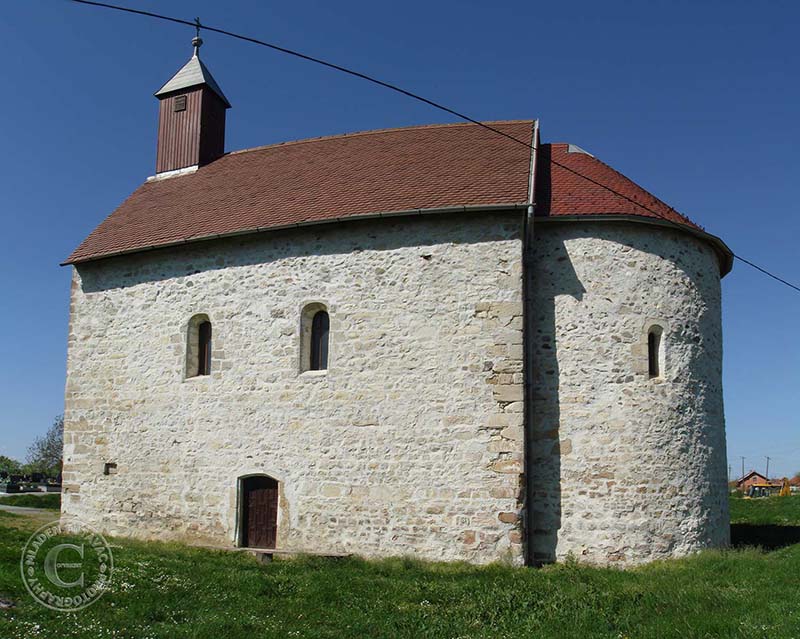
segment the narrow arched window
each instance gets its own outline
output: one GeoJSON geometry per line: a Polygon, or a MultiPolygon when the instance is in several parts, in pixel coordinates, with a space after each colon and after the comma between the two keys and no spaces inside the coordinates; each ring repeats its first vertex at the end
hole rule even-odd
{"type": "Polygon", "coordinates": [[[313,302],[304,306],[301,311],[300,324],[300,333],[299,372],[316,371],[324,371],[328,369],[330,348],[330,320],[327,306],[319,302],[313,302]]]}
{"type": "Polygon", "coordinates": [[[185,378],[210,375],[211,371],[212,347],[212,325],[207,315],[201,314],[192,317],[189,321],[186,334],[186,359],[185,378]]]}
{"type": "Polygon", "coordinates": [[[662,377],[662,329],[657,326],[653,326],[648,332],[648,372],[650,378],[662,377]]]}
{"type": "Polygon", "coordinates": [[[209,375],[211,371],[211,358],[212,336],[212,324],[208,321],[204,321],[198,325],[198,360],[197,375],[209,375]]]}
{"type": "Polygon", "coordinates": [[[328,365],[329,325],[329,316],[327,312],[323,310],[319,310],[314,314],[311,328],[310,351],[310,370],[326,370],[328,365]]]}

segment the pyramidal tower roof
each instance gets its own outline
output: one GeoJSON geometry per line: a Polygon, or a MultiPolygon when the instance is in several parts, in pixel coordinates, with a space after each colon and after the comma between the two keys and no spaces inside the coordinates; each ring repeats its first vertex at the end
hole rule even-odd
{"type": "Polygon", "coordinates": [[[192,41],[194,49],[193,55],[185,65],[166,83],[153,95],[159,97],[177,91],[200,85],[206,85],[222,100],[228,109],[231,105],[208,69],[200,59],[199,50],[203,42],[201,38],[195,37],[192,41]]]}

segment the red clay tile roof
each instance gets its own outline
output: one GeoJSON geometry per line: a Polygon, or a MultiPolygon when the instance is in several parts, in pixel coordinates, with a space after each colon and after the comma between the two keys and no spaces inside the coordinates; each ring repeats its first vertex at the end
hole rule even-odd
{"type": "Polygon", "coordinates": [[[540,149],[537,167],[537,184],[536,193],[537,215],[550,216],[573,215],[628,215],[655,218],[662,218],[697,229],[701,228],[614,169],[577,147],[567,144],[543,144],[540,149]]]}
{"type": "MultiPolygon", "coordinates": [[[[524,206],[528,198],[530,150],[475,124],[453,124],[375,131],[285,143],[230,153],[191,174],[145,182],[107,218],[74,251],[65,263],[74,263],[201,239],[355,217],[408,211],[470,207],[524,206]]],[[[552,163],[556,161],[651,207],[667,218],[695,229],[699,228],[607,165],[565,144],[542,145],[537,168],[537,216],[618,214],[651,217],[658,216],[552,163]]],[[[529,144],[532,138],[532,121],[492,122],[496,128],[529,144]]]]}

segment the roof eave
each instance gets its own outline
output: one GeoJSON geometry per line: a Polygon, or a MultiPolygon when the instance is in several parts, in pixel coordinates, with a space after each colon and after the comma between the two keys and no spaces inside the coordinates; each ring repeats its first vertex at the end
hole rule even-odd
{"type": "Polygon", "coordinates": [[[60,266],[75,265],[93,262],[118,256],[127,255],[211,240],[304,227],[381,218],[403,217],[436,214],[494,212],[522,210],[527,208],[528,204],[519,202],[481,205],[465,205],[424,209],[411,209],[361,214],[318,220],[308,221],[264,227],[254,227],[225,233],[196,236],[154,245],[110,252],[83,258],[73,259],[69,258],[60,264],[60,266]]]}
{"type": "MultiPolygon", "coordinates": [[[[84,258],[68,259],[60,264],[61,266],[82,264],[110,258],[211,240],[304,227],[372,219],[450,213],[469,213],[525,210],[529,203],[502,203],[491,205],[474,205],[443,207],[426,209],[411,209],[371,213],[263,227],[248,228],[226,233],[196,236],[159,244],[105,253],[84,258]]],[[[723,277],[733,269],[733,253],[720,238],[697,228],[665,220],[627,214],[599,214],[594,214],[542,216],[534,218],[534,224],[545,223],[565,223],[608,222],[639,223],[681,230],[709,243],[716,252],[720,260],[720,277],[723,277]]]]}
{"type": "Polygon", "coordinates": [[[184,86],[180,86],[166,90],[161,89],[153,94],[157,98],[162,99],[167,96],[172,94],[184,92],[193,88],[205,86],[222,101],[226,109],[232,106],[221,90],[217,90],[207,82],[196,82],[198,83],[188,84],[184,86]]]}

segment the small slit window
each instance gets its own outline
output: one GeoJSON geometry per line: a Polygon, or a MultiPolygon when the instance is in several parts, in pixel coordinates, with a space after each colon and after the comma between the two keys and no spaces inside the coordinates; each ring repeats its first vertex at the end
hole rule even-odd
{"type": "Polygon", "coordinates": [[[329,318],[327,311],[321,310],[315,313],[312,321],[311,338],[311,353],[310,370],[326,370],[328,366],[329,318]]]}
{"type": "Polygon", "coordinates": [[[187,95],[180,95],[175,97],[174,102],[174,112],[178,112],[185,111],[187,107],[187,95]]]}
{"type": "Polygon", "coordinates": [[[324,371],[328,369],[329,361],[330,326],[330,318],[327,308],[321,303],[312,303],[303,308],[301,315],[300,372],[311,371],[324,371]]]}
{"type": "Polygon", "coordinates": [[[648,350],[648,373],[650,378],[657,378],[662,376],[663,357],[662,354],[662,327],[652,326],[648,332],[648,338],[647,342],[648,350]]]}
{"type": "Polygon", "coordinates": [[[107,476],[112,475],[117,473],[117,463],[111,462],[106,462],[104,465],[103,474],[107,476]]]}
{"type": "Polygon", "coordinates": [[[203,321],[198,328],[198,364],[197,375],[209,375],[211,370],[211,363],[212,327],[210,321],[203,321]]]}

